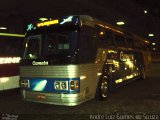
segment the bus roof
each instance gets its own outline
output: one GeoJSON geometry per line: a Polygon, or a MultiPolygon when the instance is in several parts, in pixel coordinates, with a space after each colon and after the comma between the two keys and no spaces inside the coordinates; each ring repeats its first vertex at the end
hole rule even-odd
{"type": "Polygon", "coordinates": [[[79,24],[84,25],[90,26],[93,27],[96,25],[100,26],[104,28],[109,29],[112,31],[116,32],[117,33],[124,34],[128,36],[130,36],[136,39],[138,39],[147,43],[149,43],[149,40],[148,40],[137,35],[133,33],[128,31],[121,28],[119,28],[110,24],[106,22],[90,16],[88,15],[69,15],[71,16],[67,16],[59,17],[58,19],[46,18],[48,19],[44,21],[40,21],[36,23],[38,25],[36,26],[34,25],[36,24],[29,24],[28,27],[27,31],[29,31],[35,29],[36,29],[36,27],[51,26],[49,25],[62,24],[60,25],[65,24],[69,24],[67,23],[72,22],[76,23],[76,20],[73,18],[80,18],[81,21],[79,21],[79,24]]]}

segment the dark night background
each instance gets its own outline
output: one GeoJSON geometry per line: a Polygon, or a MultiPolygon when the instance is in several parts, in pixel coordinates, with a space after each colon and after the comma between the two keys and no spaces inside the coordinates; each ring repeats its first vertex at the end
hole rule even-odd
{"type": "MultiPolygon", "coordinates": [[[[43,17],[52,17],[54,18],[65,15],[89,15],[97,18],[115,26],[120,27],[124,29],[134,33],[151,41],[152,51],[160,54],[160,4],[160,0],[43,0],[0,0],[0,27],[7,27],[7,30],[0,30],[0,33],[12,33],[25,34],[26,28],[28,23],[32,22],[38,18],[43,17]],[[124,21],[125,25],[121,26],[117,26],[115,22],[124,21]],[[152,38],[147,35],[151,33],[155,35],[152,38]],[[144,10],[147,10],[147,14],[144,13],[144,10]],[[156,43],[156,46],[152,45],[152,43],[156,43]]],[[[21,100],[21,96],[20,93],[5,95],[6,94],[0,96],[0,113],[9,113],[16,115],[19,115],[19,120],[23,118],[27,120],[31,117],[36,118],[33,120],[39,120],[39,114],[46,114],[43,116],[54,119],[47,114],[55,115],[54,117],[58,119],[60,117],[67,117],[64,115],[70,114],[71,117],[74,114],[78,114],[79,119],[75,116],[75,120],[80,120],[86,113],[88,118],[88,114],[94,113],[97,114],[109,112],[122,112],[128,111],[128,112],[141,114],[144,113],[158,113],[159,115],[160,106],[159,73],[160,63],[156,64],[154,63],[146,81],[137,81],[133,83],[128,86],[123,87],[112,93],[108,101],[100,101],[98,102],[94,100],[88,102],[76,107],[56,106],[31,103],[27,103],[21,100]]],[[[0,115],[1,120],[1,114],[0,115]]]]}
{"type": "Polygon", "coordinates": [[[153,41],[158,41],[160,38],[160,1],[158,0],[66,0],[68,1],[60,0],[47,0],[43,1],[37,0],[29,0],[25,1],[21,0],[3,0],[0,4],[0,26],[6,26],[8,29],[4,32],[17,33],[25,33],[25,28],[27,23],[39,17],[55,17],[65,15],[85,14],[90,15],[97,18],[105,21],[115,26],[117,21],[125,21],[125,25],[121,28],[128,30],[153,41]],[[148,33],[152,33],[156,36],[152,37],[148,37],[148,33]],[[144,14],[144,10],[146,10],[149,12],[146,14],[144,14]]]}

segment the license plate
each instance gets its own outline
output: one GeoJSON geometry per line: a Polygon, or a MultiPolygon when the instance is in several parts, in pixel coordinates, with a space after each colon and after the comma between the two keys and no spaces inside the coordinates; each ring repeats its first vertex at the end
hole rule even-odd
{"type": "Polygon", "coordinates": [[[35,98],[40,99],[46,99],[46,96],[44,95],[39,94],[35,96],[37,97],[35,98]]]}

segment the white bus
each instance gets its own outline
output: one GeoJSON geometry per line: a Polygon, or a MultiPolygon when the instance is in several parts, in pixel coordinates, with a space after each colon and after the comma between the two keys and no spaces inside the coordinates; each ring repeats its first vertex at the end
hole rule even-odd
{"type": "Polygon", "coordinates": [[[149,59],[144,59],[143,52],[144,54],[144,50],[149,53],[148,48],[142,46],[139,48],[140,43],[148,44],[148,41],[137,36],[114,27],[106,23],[89,16],[83,15],[77,16],[66,16],[61,18],[55,19],[49,19],[45,21],[40,21],[34,24],[30,24],[25,38],[25,48],[22,59],[20,65],[20,77],[21,92],[24,100],[28,101],[52,104],[72,106],[80,104],[96,97],[101,100],[106,99],[108,95],[108,91],[113,89],[119,85],[131,79],[145,79],[146,71],[146,63],[148,63],[149,59]],[[135,44],[135,40],[139,42],[135,44]]]}
{"type": "Polygon", "coordinates": [[[12,34],[4,33],[0,33],[0,91],[8,90],[16,88],[20,87],[19,86],[19,78],[20,80],[19,73],[19,64],[21,57],[20,57],[22,50],[22,44],[24,39],[24,35],[12,34]]]}

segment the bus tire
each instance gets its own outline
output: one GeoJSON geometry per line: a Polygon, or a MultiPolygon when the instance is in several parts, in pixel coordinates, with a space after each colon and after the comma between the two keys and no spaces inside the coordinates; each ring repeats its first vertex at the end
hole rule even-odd
{"type": "Polygon", "coordinates": [[[96,99],[99,100],[105,100],[108,96],[109,86],[108,82],[108,78],[106,76],[102,76],[98,84],[97,90],[96,93],[96,99]]]}

